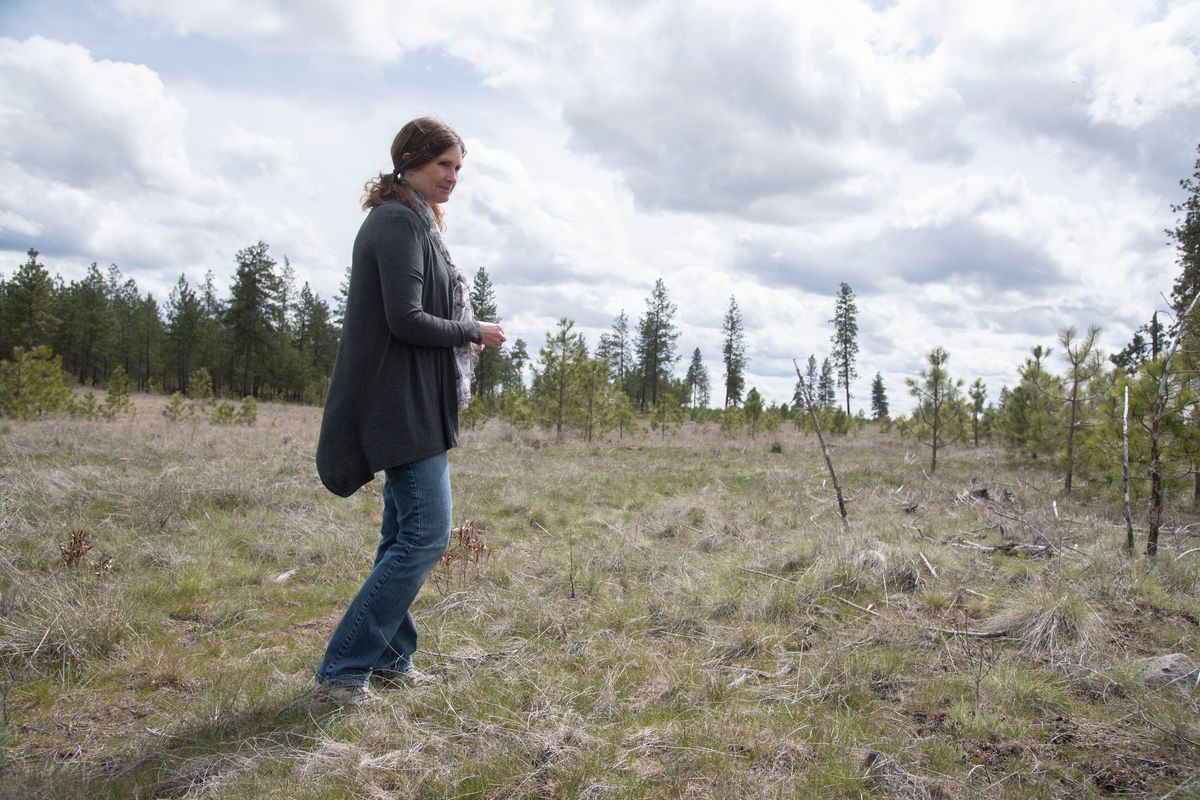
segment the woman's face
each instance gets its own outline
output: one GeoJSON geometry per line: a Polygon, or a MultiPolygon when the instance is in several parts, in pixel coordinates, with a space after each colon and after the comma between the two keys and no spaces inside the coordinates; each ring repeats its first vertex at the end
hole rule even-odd
{"type": "Polygon", "coordinates": [[[457,176],[462,167],[463,157],[461,148],[456,144],[447,149],[432,161],[418,168],[405,170],[403,177],[413,188],[417,190],[430,205],[444,203],[448,201],[457,181],[457,176]]]}

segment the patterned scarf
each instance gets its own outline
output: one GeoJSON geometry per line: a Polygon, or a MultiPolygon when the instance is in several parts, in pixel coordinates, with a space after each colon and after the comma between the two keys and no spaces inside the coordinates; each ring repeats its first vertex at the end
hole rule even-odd
{"type": "MultiPolygon", "coordinates": [[[[454,263],[445,244],[431,208],[421,195],[407,183],[400,183],[413,201],[411,206],[426,224],[430,236],[450,270],[453,287],[453,319],[462,322],[474,322],[474,314],[468,299],[466,284],[461,272],[454,263]]],[[[474,345],[470,342],[453,348],[456,378],[458,407],[460,411],[466,408],[470,400],[470,389],[476,355],[474,345]]]]}

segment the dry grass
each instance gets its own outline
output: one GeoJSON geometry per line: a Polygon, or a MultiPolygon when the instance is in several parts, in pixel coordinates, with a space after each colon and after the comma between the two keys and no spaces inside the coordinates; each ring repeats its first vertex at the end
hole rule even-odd
{"type": "Polygon", "coordinates": [[[380,504],[378,482],[346,501],[324,494],[312,471],[318,410],[261,404],[258,427],[233,429],[162,419],[158,398],[139,398],[133,421],[0,423],[0,614],[0,658],[3,662],[0,797],[440,798],[1047,797],[1161,796],[1198,778],[1197,698],[1142,688],[1126,665],[1137,656],[1196,649],[1200,609],[1194,565],[1164,556],[1155,565],[1121,555],[1121,531],[1106,508],[1056,499],[1054,477],[1009,464],[992,450],[950,449],[932,480],[916,443],[868,432],[832,440],[853,524],[844,534],[815,440],[789,429],[752,442],[686,426],[679,433],[587,445],[493,423],[469,432],[452,456],[457,519],[473,519],[489,556],[447,564],[418,600],[422,667],[443,675],[440,686],[382,692],[383,702],[354,713],[315,712],[303,698],[331,627],[370,564],[380,504]],[[1029,558],[990,549],[1014,541],[1053,545],[1052,558],[1029,558]],[[92,547],[70,568],[58,549],[81,530],[92,547]]]}

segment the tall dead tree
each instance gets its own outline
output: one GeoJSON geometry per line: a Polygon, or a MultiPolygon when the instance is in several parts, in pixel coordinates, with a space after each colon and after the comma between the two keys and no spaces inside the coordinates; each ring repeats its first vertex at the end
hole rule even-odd
{"type": "Polygon", "coordinates": [[[1128,552],[1132,557],[1135,545],[1132,522],[1130,496],[1129,451],[1129,389],[1127,384],[1124,389],[1123,424],[1123,466],[1122,477],[1124,498],[1123,509],[1127,535],[1126,545],[1128,552]]]}

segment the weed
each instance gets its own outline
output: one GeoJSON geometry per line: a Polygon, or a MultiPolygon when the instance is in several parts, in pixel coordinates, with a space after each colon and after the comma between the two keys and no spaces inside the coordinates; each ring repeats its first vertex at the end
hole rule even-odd
{"type": "Polygon", "coordinates": [[[76,530],[71,533],[67,543],[59,545],[60,555],[65,566],[73,572],[78,573],[86,555],[92,548],[92,544],[87,541],[88,537],[86,531],[76,530]]]}
{"type": "Polygon", "coordinates": [[[489,558],[492,552],[484,540],[485,531],[479,530],[473,520],[468,520],[461,526],[451,530],[449,545],[439,564],[431,574],[430,578],[438,589],[444,591],[449,587],[455,571],[455,564],[459,565],[458,569],[460,578],[465,576],[468,565],[472,565],[477,575],[482,560],[489,558]]]}

